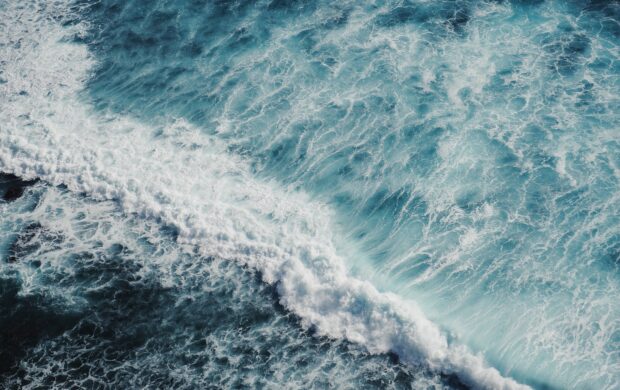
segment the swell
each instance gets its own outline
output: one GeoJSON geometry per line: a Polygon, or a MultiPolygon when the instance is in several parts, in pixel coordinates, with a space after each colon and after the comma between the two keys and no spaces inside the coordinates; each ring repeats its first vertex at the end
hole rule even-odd
{"type": "Polygon", "coordinates": [[[330,210],[301,193],[288,191],[274,183],[256,180],[244,161],[228,153],[225,145],[180,119],[158,127],[148,126],[126,117],[96,113],[78,98],[95,62],[87,47],[75,42],[85,31],[76,8],[70,13],[70,2],[59,1],[54,3],[32,2],[22,5],[7,3],[1,9],[3,35],[0,50],[3,59],[0,120],[0,168],[27,179],[39,178],[100,200],[116,200],[125,212],[174,226],[179,230],[178,242],[198,247],[201,254],[238,262],[259,270],[265,282],[276,285],[281,304],[300,318],[304,327],[314,327],[319,335],[345,339],[362,344],[372,353],[395,351],[404,362],[426,365],[442,372],[456,374],[464,383],[481,388],[525,388],[485,364],[482,358],[471,354],[464,347],[450,343],[435,325],[426,319],[415,303],[377,290],[373,285],[348,276],[341,257],[333,246],[330,229],[330,210]]]}

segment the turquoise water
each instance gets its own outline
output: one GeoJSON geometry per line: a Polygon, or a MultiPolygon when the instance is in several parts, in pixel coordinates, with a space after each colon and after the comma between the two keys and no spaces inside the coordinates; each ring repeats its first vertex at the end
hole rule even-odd
{"type": "Polygon", "coordinates": [[[1,204],[4,261],[0,267],[3,306],[17,308],[1,320],[18,330],[24,317],[53,319],[51,329],[3,335],[20,370],[0,370],[8,385],[44,383],[131,386],[241,387],[516,388],[521,384],[535,388],[613,389],[620,386],[620,86],[620,3],[613,1],[342,1],[67,1],[0,4],[0,97],[0,170],[43,182],[26,186],[24,195],[1,204]]]}

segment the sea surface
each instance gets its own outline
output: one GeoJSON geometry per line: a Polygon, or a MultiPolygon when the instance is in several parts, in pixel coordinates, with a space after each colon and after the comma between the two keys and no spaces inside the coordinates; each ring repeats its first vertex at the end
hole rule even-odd
{"type": "Polygon", "coordinates": [[[620,389],[620,1],[453,0],[0,0],[0,389],[212,389],[227,388],[292,389],[620,389]]]}

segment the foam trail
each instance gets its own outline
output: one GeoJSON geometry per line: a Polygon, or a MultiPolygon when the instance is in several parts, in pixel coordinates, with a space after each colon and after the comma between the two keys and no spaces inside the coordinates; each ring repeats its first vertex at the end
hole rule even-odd
{"type": "Polygon", "coordinates": [[[73,36],[79,36],[86,27],[80,23],[68,23],[69,27],[62,28],[57,20],[77,18],[68,12],[69,2],[30,2],[25,5],[5,4],[0,12],[4,34],[0,38],[0,56],[3,60],[0,108],[0,169],[27,178],[39,177],[55,184],[66,184],[73,192],[83,192],[96,199],[113,199],[119,202],[125,212],[175,225],[180,231],[179,241],[196,245],[204,254],[237,261],[260,270],[266,283],[277,283],[282,304],[301,318],[304,326],[315,326],[319,334],[361,343],[372,353],[395,351],[405,362],[426,364],[443,372],[457,374],[462,381],[475,387],[494,389],[526,388],[485,364],[482,357],[470,354],[464,347],[452,345],[434,324],[427,320],[413,302],[406,302],[394,295],[379,292],[369,283],[350,278],[331,242],[329,227],[329,210],[311,201],[302,193],[291,193],[273,184],[254,179],[243,161],[226,153],[225,147],[181,120],[161,128],[152,128],[128,118],[96,114],[77,98],[95,63],[86,46],[69,42],[73,36]]]}
{"type": "Polygon", "coordinates": [[[205,388],[374,388],[378,382],[388,387],[450,389],[453,379],[423,368],[396,363],[389,356],[367,354],[362,346],[344,341],[313,337],[310,333],[300,331],[296,319],[273,302],[274,287],[259,281],[254,270],[245,269],[235,262],[198,256],[192,246],[174,244],[175,230],[131,214],[123,214],[115,201],[92,201],[67,190],[40,183],[28,186],[19,200],[0,204],[0,257],[8,252],[11,258],[0,261],[0,288],[3,292],[2,304],[9,302],[11,310],[3,311],[0,339],[0,387],[26,389],[53,388],[91,388],[95,387],[200,389],[205,388]],[[29,337],[6,338],[22,329],[27,322],[29,337]],[[20,366],[7,366],[6,361],[18,362],[20,366]]]}

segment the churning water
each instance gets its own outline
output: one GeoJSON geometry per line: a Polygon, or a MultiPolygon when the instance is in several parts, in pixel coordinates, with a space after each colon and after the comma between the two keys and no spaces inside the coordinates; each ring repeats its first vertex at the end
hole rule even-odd
{"type": "Polygon", "coordinates": [[[231,388],[351,388],[620,389],[620,4],[615,1],[436,0],[392,1],[4,0],[0,2],[0,171],[0,385],[7,388],[231,388]]]}

